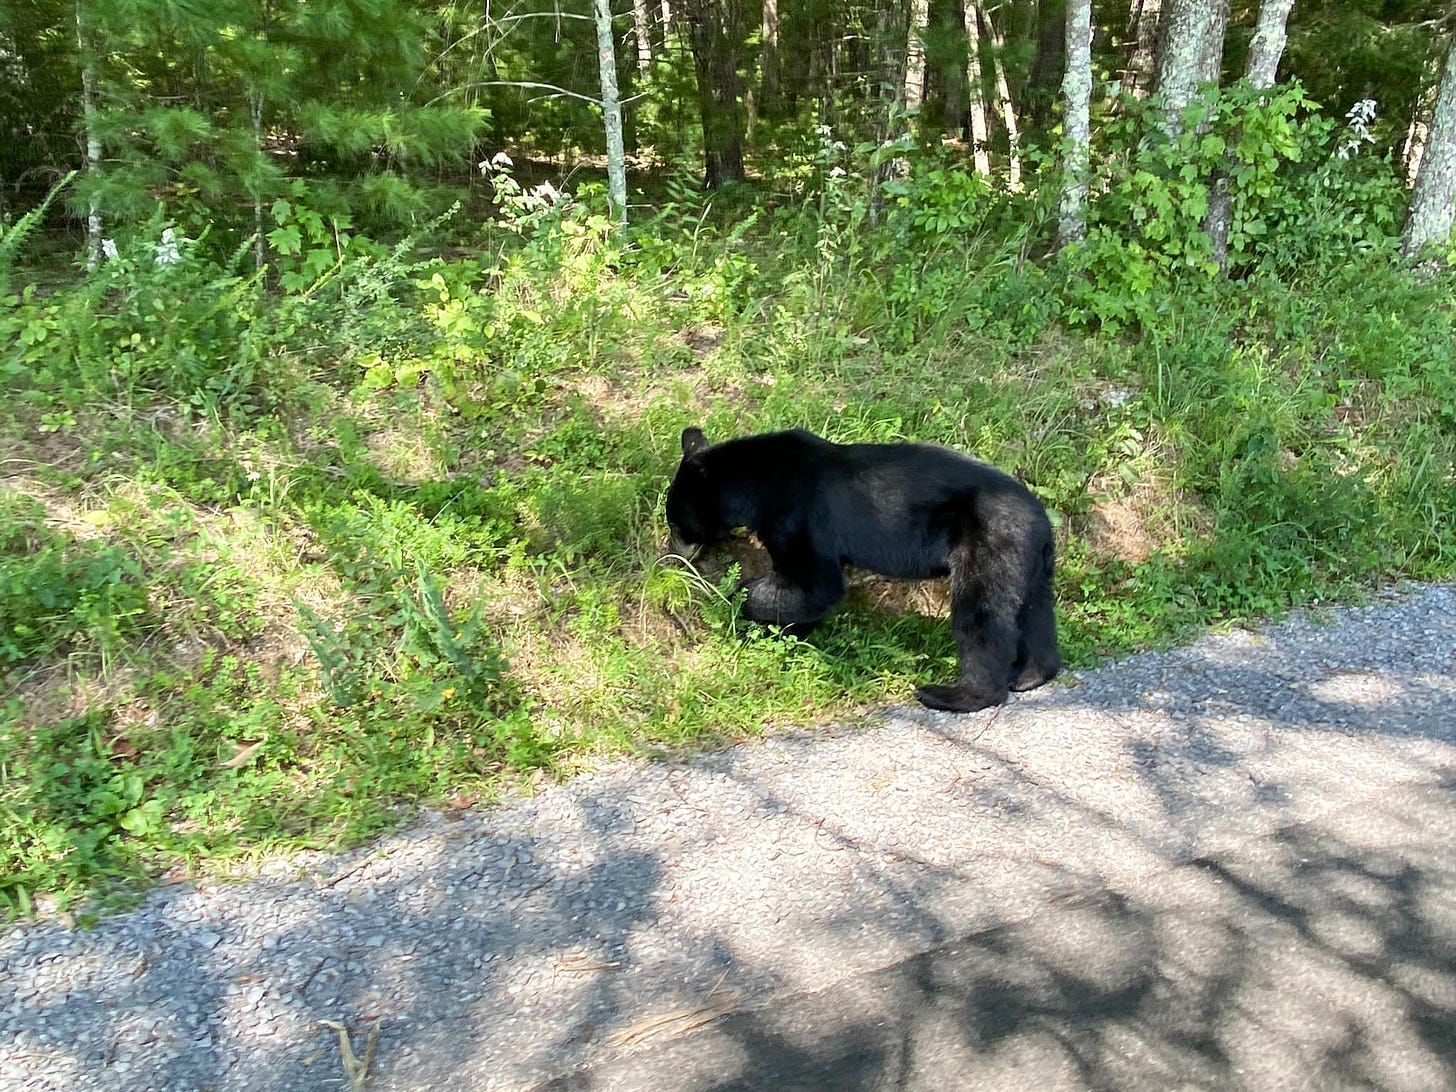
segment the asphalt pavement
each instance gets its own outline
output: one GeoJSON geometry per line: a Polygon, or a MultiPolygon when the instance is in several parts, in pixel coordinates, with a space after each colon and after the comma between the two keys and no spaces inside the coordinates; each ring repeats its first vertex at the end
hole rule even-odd
{"type": "Polygon", "coordinates": [[[1257,629],[1223,633],[1065,678],[996,709],[961,717],[902,705],[849,724],[769,734],[721,752],[626,761],[502,805],[429,817],[355,854],[278,859],[240,883],[212,880],[158,889],[142,906],[79,932],[56,920],[13,924],[0,931],[0,1088],[40,1092],[110,1089],[663,1092],[743,1090],[1382,1089],[1428,1092],[1456,1086],[1456,593],[1431,585],[1257,629]]]}

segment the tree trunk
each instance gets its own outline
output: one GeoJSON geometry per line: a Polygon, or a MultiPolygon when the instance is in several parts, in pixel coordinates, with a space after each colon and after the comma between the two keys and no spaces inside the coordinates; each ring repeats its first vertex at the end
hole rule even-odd
{"type": "Polygon", "coordinates": [[[1252,85],[1258,88],[1268,88],[1276,82],[1278,68],[1287,40],[1286,23],[1295,0],[1262,0],[1259,11],[1255,33],[1250,45],[1245,74],[1252,85]]]}
{"type": "Polygon", "coordinates": [[[705,184],[710,189],[745,178],[742,150],[745,124],[737,56],[743,39],[740,0],[685,0],[682,7],[694,60],[704,138],[705,184]]]}
{"type": "Polygon", "coordinates": [[[1132,14],[1129,27],[1132,46],[1126,74],[1125,90],[1138,99],[1146,97],[1154,79],[1156,51],[1161,8],[1161,0],[1140,0],[1132,14]]]}
{"type": "Polygon", "coordinates": [[[981,17],[986,34],[991,44],[995,95],[994,108],[1001,118],[1007,133],[1009,153],[1009,186],[1012,191],[1019,191],[1021,183],[1021,167],[1019,151],[1019,128],[1002,57],[1004,43],[991,21],[990,8],[981,11],[981,17]]]}
{"type": "Polygon", "coordinates": [[[1066,70],[1063,82],[1065,102],[1065,146],[1064,179],[1059,211],[1058,248],[1084,239],[1086,232],[1086,206],[1090,137],[1091,53],[1091,0],[1066,0],[1066,70]]]}
{"type": "MultiPolygon", "coordinates": [[[[1275,82],[1278,67],[1286,41],[1286,24],[1294,0],[1263,0],[1260,7],[1256,29],[1246,64],[1246,77],[1255,88],[1268,88],[1275,82]]],[[[1232,197],[1228,172],[1220,169],[1211,187],[1205,228],[1210,240],[1212,257],[1222,272],[1227,272],[1228,262],[1227,238],[1232,214],[1232,197]]]]}
{"type": "MultiPolygon", "coordinates": [[[[267,255],[266,237],[264,232],[263,195],[261,186],[255,182],[253,188],[253,208],[255,235],[253,243],[256,271],[262,271],[266,265],[267,255]]],[[[264,95],[261,90],[253,89],[249,93],[250,116],[252,128],[254,151],[260,158],[264,155],[262,135],[262,121],[264,102],[264,95]]]]}
{"type": "Polygon", "coordinates": [[[1048,127],[1054,124],[1065,72],[1066,14],[1063,0],[1038,0],[1036,11],[1036,44],[1034,57],[1024,96],[1024,103],[1036,127],[1048,127]]]}
{"type": "Polygon", "coordinates": [[[891,138],[903,112],[903,91],[906,79],[905,66],[909,62],[904,48],[908,40],[905,21],[906,15],[904,6],[896,0],[877,0],[875,12],[874,35],[874,78],[882,108],[878,115],[876,127],[877,142],[882,143],[891,138]]]}
{"type": "Polygon", "coordinates": [[[1403,237],[1401,251],[1406,258],[1415,259],[1427,243],[1444,241],[1450,236],[1456,211],[1456,33],[1453,32],[1427,141],[1421,160],[1403,237]]]}
{"type": "Polygon", "coordinates": [[[764,0],[761,23],[760,66],[761,79],[759,108],[762,113],[771,117],[776,113],[780,96],[781,68],[779,53],[779,17],[777,0],[764,0]]]}
{"type": "Polygon", "coordinates": [[[988,144],[989,136],[986,109],[986,98],[982,78],[980,58],[980,26],[976,0],[970,0],[964,7],[967,44],[966,83],[971,142],[976,173],[985,179],[990,177],[990,165],[988,144]]]}
{"type": "Polygon", "coordinates": [[[600,81],[606,138],[608,171],[608,192],[614,221],[623,225],[627,223],[625,160],[623,139],[621,105],[619,96],[610,0],[593,0],[593,11],[597,37],[600,81]]]}
{"type": "Polygon", "coordinates": [[[1206,0],[1210,11],[1205,27],[1199,63],[1199,83],[1221,85],[1222,59],[1227,29],[1231,15],[1231,0],[1206,0]]]}
{"type": "MultiPolygon", "coordinates": [[[[965,68],[955,53],[943,45],[932,54],[938,63],[938,84],[941,94],[939,104],[942,116],[942,133],[958,142],[964,127],[966,110],[965,97],[965,68]]],[[[965,36],[964,11],[960,0],[940,4],[938,35],[941,42],[948,43],[965,36]]]]}
{"type": "Polygon", "coordinates": [[[928,26],[929,10],[929,0],[910,0],[909,32],[907,38],[907,54],[903,95],[903,101],[907,111],[918,111],[924,101],[925,93],[926,60],[924,38],[928,26]]]}
{"type": "Polygon", "coordinates": [[[1158,49],[1156,69],[1156,90],[1163,96],[1169,133],[1176,134],[1181,128],[1180,113],[1193,99],[1195,93],[1202,84],[1218,81],[1224,36],[1229,16],[1229,0],[1170,0],[1163,8],[1159,22],[1158,49]]]}
{"type": "MultiPolygon", "coordinates": [[[[75,0],[75,26],[78,54],[81,66],[83,122],[86,171],[93,181],[100,168],[101,146],[95,126],[97,108],[94,63],[89,44],[81,0],[75,0]]],[[[100,261],[102,246],[102,229],[99,205],[94,195],[88,199],[86,238],[87,268],[94,269],[100,261]]]]}
{"type": "Polygon", "coordinates": [[[650,77],[652,62],[651,19],[646,0],[633,0],[633,20],[638,72],[644,82],[650,77]]]}
{"type": "Polygon", "coordinates": [[[1407,183],[1413,184],[1419,173],[1419,168],[1429,134],[1428,115],[1433,112],[1440,81],[1440,50],[1434,46],[1428,49],[1428,54],[1412,108],[1411,120],[1401,152],[1401,162],[1407,183]]]}

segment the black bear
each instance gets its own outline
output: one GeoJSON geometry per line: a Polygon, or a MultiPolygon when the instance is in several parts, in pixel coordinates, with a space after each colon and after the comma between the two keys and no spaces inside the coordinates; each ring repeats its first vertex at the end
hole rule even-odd
{"type": "Polygon", "coordinates": [[[944,448],[918,444],[835,444],[802,429],[769,433],[710,445],[701,428],[688,428],[681,433],[682,459],[665,499],[674,550],[687,556],[739,527],[755,532],[773,561],[772,573],[747,585],[745,612],[754,621],[803,628],[821,620],[845,595],[845,564],[902,580],[950,576],[952,629],[959,651],[959,678],[954,684],[920,686],[916,697],[929,708],[969,713],[1005,702],[1009,690],[1027,690],[1045,683],[1061,670],[1053,603],[1053,537],[1045,508],[1023,484],[998,469],[944,448]]]}

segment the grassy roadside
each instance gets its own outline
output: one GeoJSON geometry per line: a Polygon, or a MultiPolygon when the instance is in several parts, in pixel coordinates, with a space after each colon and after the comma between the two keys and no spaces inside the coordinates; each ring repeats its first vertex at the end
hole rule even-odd
{"type": "Polygon", "coordinates": [[[1456,389],[1450,280],[1416,280],[1377,254],[1297,275],[1252,274],[1233,283],[1168,279],[1136,289],[1136,323],[1085,320],[1077,270],[1025,261],[1021,239],[985,227],[920,236],[912,218],[871,231],[819,204],[758,217],[715,216],[680,202],[628,237],[610,236],[585,207],[525,208],[470,237],[470,259],[420,259],[355,238],[283,256],[283,289],[265,289],[242,263],[198,245],[159,267],[143,231],[100,271],[51,292],[20,291],[5,303],[0,338],[23,347],[5,373],[15,393],[0,413],[0,899],[14,911],[126,895],[159,873],[211,867],[278,847],[351,845],[391,825],[418,803],[469,807],[511,782],[563,775],[601,754],[716,743],[906,697],[915,683],[954,669],[938,590],[865,580],[811,643],[774,638],[736,625],[733,568],[687,569],[664,557],[661,501],[683,425],[703,424],[712,438],[801,424],[841,441],[911,439],[949,443],[1017,472],[1046,500],[1062,542],[1058,591],[1064,650],[1072,665],[1170,640],[1197,626],[1273,614],[1297,604],[1350,598],[1389,578],[1449,576],[1456,554],[1456,389]]]}

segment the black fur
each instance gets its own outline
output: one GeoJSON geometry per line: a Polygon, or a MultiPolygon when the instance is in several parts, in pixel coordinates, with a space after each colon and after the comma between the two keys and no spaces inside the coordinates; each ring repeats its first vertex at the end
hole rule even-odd
{"type": "Polygon", "coordinates": [[[1053,539],[1045,508],[1023,484],[997,469],[944,448],[915,444],[834,444],[803,430],[769,433],[710,445],[700,428],[688,428],[682,434],[683,458],[667,494],[666,513],[676,550],[713,544],[736,527],[756,532],[774,563],[771,574],[748,584],[745,612],[752,620],[801,628],[820,621],[843,597],[845,564],[895,578],[951,577],[951,627],[959,650],[960,672],[955,684],[921,686],[917,698],[928,707],[965,713],[1001,704],[1010,690],[1029,690],[1051,679],[1061,669],[1053,605],[1053,539]]]}

